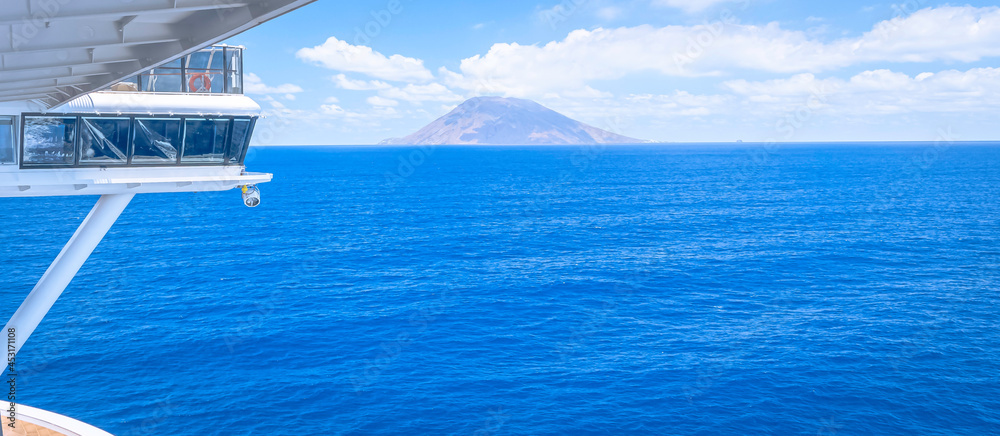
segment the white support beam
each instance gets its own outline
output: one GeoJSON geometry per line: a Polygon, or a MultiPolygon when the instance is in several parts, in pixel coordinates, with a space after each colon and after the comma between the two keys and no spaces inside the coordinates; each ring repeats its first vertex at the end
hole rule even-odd
{"type": "Polygon", "coordinates": [[[31,102],[32,106],[33,107],[40,109],[50,106],[47,102],[54,98],[47,94],[18,94],[20,95],[0,96],[0,102],[9,102],[13,101],[22,102],[22,101],[31,102]]]}
{"type": "MultiPolygon", "coordinates": [[[[61,50],[85,48],[90,49],[107,46],[140,44],[179,39],[183,32],[173,24],[145,24],[141,26],[134,26],[124,32],[119,31],[113,22],[102,22],[96,21],[80,23],[72,22],[53,24],[30,39],[26,38],[14,42],[10,48],[0,47],[0,53],[56,52],[61,50]]],[[[25,28],[31,24],[21,24],[12,26],[14,34],[21,32],[28,33],[25,28]]]]}
{"type": "Polygon", "coordinates": [[[24,344],[87,260],[133,198],[134,194],[102,195],[89,214],[69,241],[4,328],[5,333],[15,328],[15,342],[16,352],[22,350],[24,344]]]}
{"type": "Polygon", "coordinates": [[[0,25],[19,24],[26,20],[30,21],[35,20],[42,23],[49,23],[67,20],[117,18],[124,16],[141,14],[146,15],[155,14],[192,12],[223,9],[233,7],[243,7],[246,3],[235,2],[231,3],[215,0],[199,0],[197,1],[187,1],[187,5],[175,7],[170,6],[170,2],[161,2],[161,7],[144,8],[151,2],[125,1],[107,1],[97,4],[85,4],[78,8],[74,1],[56,8],[51,7],[47,10],[40,8],[35,12],[27,13],[23,10],[15,12],[9,11],[0,14],[0,25]]]}
{"type": "Polygon", "coordinates": [[[29,92],[22,91],[10,92],[0,92],[0,102],[9,101],[27,101],[29,100],[45,98],[49,96],[45,91],[54,91],[54,89],[48,90],[42,89],[44,90],[33,90],[29,92]]]}
{"type": "Polygon", "coordinates": [[[127,60],[120,62],[99,63],[75,65],[63,67],[43,68],[37,68],[9,71],[5,71],[2,73],[6,81],[20,81],[36,79],[45,79],[74,76],[81,77],[91,76],[97,74],[123,74],[127,71],[142,67],[137,60],[127,60]]]}
{"type": "Polygon", "coordinates": [[[35,70],[12,72],[4,72],[5,79],[12,81],[22,81],[48,79],[54,79],[68,77],[80,77],[84,78],[93,76],[113,74],[116,75],[127,70],[134,69],[139,64],[136,62],[127,62],[118,64],[94,64],[69,68],[61,68],[42,70],[35,70]]]}
{"type": "MultiPolygon", "coordinates": [[[[0,83],[0,91],[24,89],[27,90],[34,88],[55,87],[59,87],[75,85],[86,85],[92,83],[90,77],[69,76],[65,77],[9,82],[0,83]]],[[[104,76],[110,76],[110,73],[103,73],[104,76]]]]}
{"type": "Polygon", "coordinates": [[[107,65],[113,65],[112,70],[119,65],[127,65],[129,64],[138,65],[138,59],[117,59],[113,60],[108,60],[93,62],[70,63],[60,62],[53,62],[48,65],[35,66],[20,68],[0,69],[3,73],[4,77],[9,77],[10,74],[23,73],[46,73],[55,70],[67,71],[69,69],[96,67],[107,65]]]}

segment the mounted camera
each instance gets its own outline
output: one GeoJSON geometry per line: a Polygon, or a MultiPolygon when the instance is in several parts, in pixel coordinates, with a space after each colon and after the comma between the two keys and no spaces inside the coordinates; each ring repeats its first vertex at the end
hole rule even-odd
{"type": "Polygon", "coordinates": [[[243,201],[246,206],[251,208],[256,207],[260,204],[261,199],[260,196],[260,192],[256,185],[243,185],[242,188],[242,195],[243,201]]]}

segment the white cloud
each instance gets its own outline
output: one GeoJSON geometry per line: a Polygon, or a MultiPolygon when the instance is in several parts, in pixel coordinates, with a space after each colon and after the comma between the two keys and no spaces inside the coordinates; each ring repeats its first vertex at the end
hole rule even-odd
{"type": "Polygon", "coordinates": [[[736,98],[729,95],[697,95],[684,91],[676,91],[670,94],[634,94],[615,99],[604,100],[598,105],[582,105],[566,110],[572,113],[584,115],[589,119],[599,119],[612,113],[616,113],[630,117],[652,117],[663,118],[701,116],[728,112],[736,98]]]}
{"type": "Polygon", "coordinates": [[[366,100],[370,105],[374,106],[389,107],[393,107],[398,106],[399,102],[395,100],[385,98],[378,96],[372,96],[366,100]]]}
{"type": "Polygon", "coordinates": [[[496,44],[485,54],[463,59],[458,73],[442,69],[441,76],[446,85],[480,94],[498,94],[529,98],[581,89],[596,80],[616,80],[631,74],[651,71],[670,76],[719,76],[742,70],[752,70],[779,73],[823,72],[868,62],[921,62],[944,61],[970,62],[1000,55],[1000,7],[945,7],[921,10],[907,17],[884,21],[862,36],[827,42],[810,37],[806,32],[782,29],[777,23],[760,26],[738,24],[735,20],[695,26],[644,26],[573,31],[563,40],[542,45],[496,44]]]}
{"type": "Polygon", "coordinates": [[[342,89],[359,91],[370,90],[375,90],[391,88],[393,86],[383,81],[375,80],[370,81],[358,80],[354,80],[347,77],[343,74],[338,74],[332,78],[337,87],[342,89]]]}
{"type": "Polygon", "coordinates": [[[264,96],[263,101],[269,104],[273,109],[280,110],[286,110],[287,108],[286,106],[272,97],[270,96],[264,96]]]}
{"type": "Polygon", "coordinates": [[[697,13],[721,3],[734,2],[738,1],[744,3],[748,3],[750,0],[653,0],[652,4],[656,6],[662,6],[675,8],[683,10],[689,13],[697,13]]]}
{"type": "Polygon", "coordinates": [[[382,90],[378,93],[382,97],[397,100],[404,100],[412,103],[435,102],[459,102],[464,100],[465,98],[456,94],[452,91],[439,83],[432,83],[425,85],[421,85],[409,84],[402,88],[394,87],[382,90]]]}
{"type": "Polygon", "coordinates": [[[247,94],[257,94],[261,95],[268,94],[291,94],[303,92],[303,90],[300,86],[292,84],[285,84],[273,87],[265,85],[259,76],[253,73],[246,73],[244,76],[244,89],[247,94]]]}
{"type": "Polygon", "coordinates": [[[557,4],[553,7],[537,11],[536,18],[542,22],[548,24],[554,28],[557,24],[567,20],[574,14],[576,13],[578,6],[572,3],[568,3],[568,7],[561,4],[557,4]]]}
{"type": "Polygon", "coordinates": [[[331,36],[326,42],[321,45],[310,48],[302,48],[295,54],[298,58],[333,70],[359,73],[384,80],[410,82],[427,81],[433,79],[433,74],[424,67],[422,60],[406,57],[396,54],[388,57],[365,46],[355,46],[331,36]]]}
{"type": "Polygon", "coordinates": [[[757,82],[740,80],[725,82],[724,87],[760,108],[769,105],[776,105],[788,110],[818,95],[832,113],[851,116],[914,113],[932,113],[997,111],[1000,107],[1000,68],[977,68],[966,71],[949,70],[936,73],[924,73],[913,76],[888,70],[865,71],[846,80],[837,78],[820,79],[811,74],[802,74],[786,79],[757,82]]]}
{"type": "Polygon", "coordinates": [[[791,97],[797,98],[804,95],[817,94],[828,94],[835,91],[841,86],[843,81],[836,79],[817,79],[815,75],[808,73],[804,73],[789,78],[754,82],[743,80],[732,80],[724,83],[723,87],[735,94],[756,98],[760,101],[775,101],[780,98],[791,97]]]}
{"type": "MultiPolygon", "coordinates": [[[[702,95],[681,91],[665,94],[636,94],[611,98],[572,98],[540,99],[546,106],[589,124],[635,137],[651,139],[665,139],[680,134],[666,129],[661,138],[635,132],[657,126],[667,129],[683,128],[687,123],[712,124],[738,129],[748,126],[765,126],[764,135],[775,136],[783,132],[766,129],[792,117],[805,117],[810,122],[822,125],[826,123],[906,123],[913,119],[935,119],[946,115],[967,117],[1000,113],[1000,68],[977,68],[966,71],[949,70],[936,73],[924,73],[913,76],[887,70],[865,71],[847,79],[818,77],[807,72],[783,79],[762,81],[731,80],[724,83],[719,93],[702,95]]],[[[706,132],[701,137],[716,137],[714,132],[706,132]]]]}
{"type": "Polygon", "coordinates": [[[331,103],[329,104],[325,104],[320,106],[321,113],[328,115],[340,115],[345,113],[343,108],[336,104],[331,103]]]}
{"type": "Polygon", "coordinates": [[[922,9],[904,18],[899,17],[879,23],[861,39],[844,41],[852,53],[858,53],[862,60],[876,61],[881,60],[900,62],[929,62],[941,60],[947,61],[972,62],[1000,55],[1000,7],[975,8],[970,6],[958,7],[946,7],[922,9]]]}

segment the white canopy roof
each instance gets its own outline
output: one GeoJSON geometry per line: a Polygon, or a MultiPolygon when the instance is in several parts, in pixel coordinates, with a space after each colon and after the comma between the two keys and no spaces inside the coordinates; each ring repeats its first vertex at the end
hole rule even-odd
{"type": "Polygon", "coordinates": [[[4,0],[0,12],[0,101],[33,101],[45,108],[51,108],[86,93],[100,89],[145,70],[173,60],[230,37],[316,0],[4,0]]]}
{"type": "Polygon", "coordinates": [[[122,92],[95,92],[77,98],[67,103],[47,111],[48,114],[84,114],[107,115],[123,114],[222,116],[261,116],[261,108],[252,98],[241,95],[178,94],[142,94],[122,92]]]}

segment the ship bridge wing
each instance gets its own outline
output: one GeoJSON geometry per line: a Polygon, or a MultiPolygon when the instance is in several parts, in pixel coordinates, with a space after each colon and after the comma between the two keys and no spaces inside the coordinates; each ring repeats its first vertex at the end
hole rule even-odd
{"type": "Polygon", "coordinates": [[[0,102],[19,101],[33,102],[41,109],[52,108],[86,93],[104,88],[123,79],[194,52],[203,47],[219,42],[317,0],[141,0],[119,1],[95,0],[5,0],[0,12],[0,102]]]}

